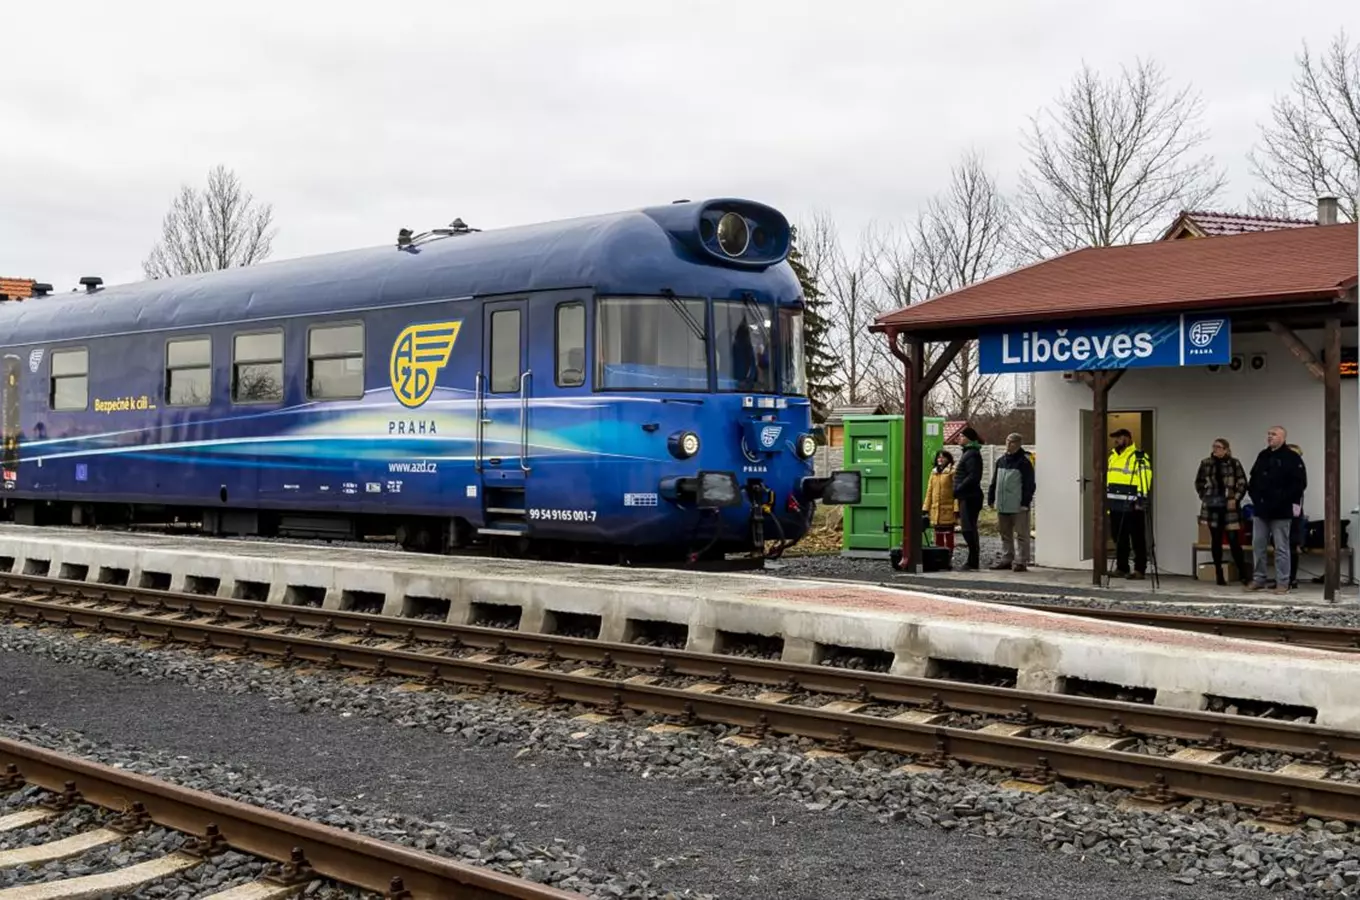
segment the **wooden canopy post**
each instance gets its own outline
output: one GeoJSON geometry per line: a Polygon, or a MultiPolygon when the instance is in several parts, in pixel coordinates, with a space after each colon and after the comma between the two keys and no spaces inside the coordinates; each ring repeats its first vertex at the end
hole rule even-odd
{"type": "Polygon", "coordinates": [[[1339,313],[1328,316],[1325,327],[1325,345],[1323,357],[1326,362],[1323,381],[1324,385],[1324,598],[1327,602],[1335,602],[1340,580],[1340,437],[1341,427],[1340,394],[1341,320],[1339,313]]]}
{"type": "Polygon", "coordinates": [[[920,549],[922,537],[920,510],[922,503],[920,481],[922,476],[921,421],[919,399],[922,395],[921,386],[925,378],[923,352],[925,344],[918,338],[910,335],[906,342],[907,356],[902,437],[903,447],[903,499],[901,540],[902,548],[901,571],[915,573],[921,556],[920,549]]]}
{"type": "Polygon", "coordinates": [[[1095,492],[1092,505],[1092,585],[1100,586],[1107,570],[1106,540],[1106,496],[1107,488],[1109,391],[1125,372],[1121,370],[1094,371],[1085,380],[1093,392],[1092,441],[1093,482],[1089,489],[1095,492]]]}
{"type": "Polygon", "coordinates": [[[923,471],[921,421],[926,396],[966,344],[965,340],[953,340],[934,362],[928,372],[924,368],[924,342],[918,337],[891,331],[888,335],[890,351],[904,364],[904,404],[902,472],[903,484],[901,571],[915,573],[921,558],[921,508],[923,501],[921,486],[923,471]],[[899,337],[904,338],[905,348],[899,342],[899,337]]]}

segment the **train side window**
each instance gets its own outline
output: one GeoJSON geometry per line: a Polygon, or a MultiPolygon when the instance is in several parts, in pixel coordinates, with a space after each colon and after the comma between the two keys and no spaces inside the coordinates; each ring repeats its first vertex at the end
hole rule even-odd
{"type": "Polygon", "coordinates": [[[233,359],[232,402],[237,403],[257,403],[278,402],[283,399],[284,359],[284,338],[282,330],[237,334],[233,337],[233,359]]]}
{"type": "Polygon", "coordinates": [[[575,387],[585,383],[586,314],[584,303],[577,301],[556,306],[556,384],[560,387],[575,387]]]}
{"type": "Polygon", "coordinates": [[[166,346],[165,403],[174,406],[207,406],[211,398],[212,369],[211,362],[211,338],[207,337],[169,340],[166,346]]]}
{"type": "Polygon", "coordinates": [[[521,315],[519,309],[504,309],[491,313],[490,391],[494,393],[518,392],[520,386],[521,362],[521,334],[520,325],[521,315]]]}
{"type": "Polygon", "coordinates": [[[54,351],[51,355],[51,379],[49,399],[49,407],[55,411],[85,410],[88,406],[88,349],[78,349],[54,351]]]}
{"type": "Polygon", "coordinates": [[[320,326],[310,329],[308,337],[308,398],[321,400],[362,398],[364,394],[364,326],[360,323],[331,326],[320,326]]]}

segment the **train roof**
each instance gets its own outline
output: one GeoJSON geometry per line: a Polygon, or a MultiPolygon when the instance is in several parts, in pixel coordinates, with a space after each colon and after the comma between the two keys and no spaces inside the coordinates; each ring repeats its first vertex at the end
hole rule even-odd
{"type": "Polygon", "coordinates": [[[787,220],[772,208],[751,201],[732,199],[691,202],[503,229],[435,236],[404,249],[391,245],[278,261],[214,272],[0,303],[0,346],[19,346],[151,330],[205,327],[226,322],[333,313],[397,303],[510,294],[557,289],[590,288],[599,293],[656,295],[666,288],[681,296],[738,296],[743,290],[775,295],[780,303],[798,298],[798,283],[786,261],[790,238],[787,220]],[[732,209],[769,233],[764,249],[732,260],[717,250],[705,221],[732,209]]]}

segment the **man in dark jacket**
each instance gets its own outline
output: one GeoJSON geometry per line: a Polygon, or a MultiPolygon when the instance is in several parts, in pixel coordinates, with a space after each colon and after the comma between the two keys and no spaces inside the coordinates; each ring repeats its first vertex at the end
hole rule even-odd
{"type": "Polygon", "coordinates": [[[1307,483],[1306,471],[1301,457],[1286,446],[1286,429],[1277,425],[1267,430],[1267,447],[1260,452],[1250,472],[1248,490],[1252,502],[1254,575],[1249,591],[1265,589],[1268,543],[1274,543],[1277,593],[1288,593],[1290,581],[1291,528],[1294,518],[1299,515],[1307,483]]]}
{"type": "Polygon", "coordinates": [[[1007,437],[1005,454],[995,462],[987,498],[988,506],[996,509],[998,516],[998,529],[1002,540],[1003,557],[990,568],[1001,570],[1013,568],[1017,572],[1026,572],[1030,559],[1030,509],[1035,491],[1035,475],[1032,463],[1023,447],[1021,434],[1013,433],[1007,437]],[[1019,552],[1017,556],[1015,544],[1017,533],[1019,538],[1019,552]]]}
{"type": "Polygon", "coordinates": [[[955,499],[958,505],[960,529],[967,546],[967,556],[966,569],[975,570],[979,568],[978,519],[983,500],[983,492],[981,486],[983,467],[980,451],[981,443],[978,433],[971,427],[967,427],[962,431],[963,447],[961,458],[955,469],[954,480],[955,499]]]}

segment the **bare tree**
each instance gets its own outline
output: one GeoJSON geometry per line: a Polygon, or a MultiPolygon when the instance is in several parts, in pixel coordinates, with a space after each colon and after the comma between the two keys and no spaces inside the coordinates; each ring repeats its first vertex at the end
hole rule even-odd
{"type": "Polygon", "coordinates": [[[816,277],[826,299],[831,326],[828,344],[831,351],[840,361],[844,400],[851,404],[863,403],[871,399],[868,394],[869,376],[874,360],[885,351],[881,342],[868,332],[868,327],[882,310],[882,301],[875,293],[877,287],[869,240],[862,240],[858,248],[848,252],[842,243],[837,227],[827,215],[816,212],[808,224],[798,228],[805,263],[810,273],[816,277]]]}
{"type": "Polygon", "coordinates": [[[256,204],[252,194],[245,190],[234,172],[219,164],[209,172],[206,190],[201,191],[184,184],[162,222],[162,236],[142,265],[146,278],[155,279],[246,266],[263,261],[270,255],[274,235],[272,204],[256,204]]]}
{"type": "Polygon", "coordinates": [[[1265,186],[1253,199],[1255,209],[1295,215],[1313,213],[1318,196],[1337,196],[1343,217],[1355,221],[1360,214],[1360,45],[1351,48],[1342,30],[1322,57],[1311,56],[1305,43],[1290,95],[1275,100],[1270,123],[1262,127],[1262,143],[1250,156],[1253,172],[1265,186]]]}
{"type": "Polygon", "coordinates": [[[1133,71],[1123,70],[1121,77],[1106,81],[1086,65],[1052,108],[1033,118],[1024,142],[1031,158],[1020,182],[1017,250],[1022,257],[1038,259],[1086,246],[1107,246],[1138,241],[1179,210],[1196,208],[1220,192],[1225,179],[1209,155],[1193,155],[1208,136],[1199,126],[1203,104],[1187,87],[1172,91],[1158,64],[1140,61],[1133,71]]]}
{"type": "MultiPolygon", "coordinates": [[[[985,279],[1009,267],[1014,218],[1009,204],[978,153],[969,151],[952,170],[950,185],[944,192],[930,200],[910,232],[910,277],[907,281],[914,296],[907,298],[910,303],[958,290],[985,279]]],[[[1000,406],[1003,392],[999,376],[979,373],[976,344],[970,341],[947,368],[934,393],[934,405],[945,414],[965,419],[1000,406]]]]}

